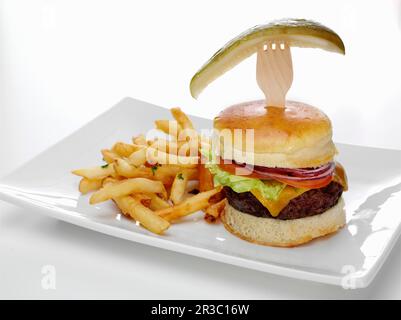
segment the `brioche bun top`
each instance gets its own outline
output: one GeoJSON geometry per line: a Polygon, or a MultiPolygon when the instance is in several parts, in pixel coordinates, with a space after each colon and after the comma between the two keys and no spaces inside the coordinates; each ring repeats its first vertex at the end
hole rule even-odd
{"type": "Polygon", "coordinates": [[[237,104],[229,107],[222,111],[214,120],[214,127],[219,133],[230,132],[232,137],[238,137],[234,132],[235,128],[241,130],[243,138],[235,140],[230,144],[224,144],[224,159],[227,154],[231,154],[231,159],[242,162],[245,152],[249,155],[250,151],[246,149],[246,129],[254,129],[254,143],[252,155],[252,160],[250,164],[272,167],[295,168],[317,167],[331,161],[336,153],[336,149],[332,141],[332,127],[329,118],[317,108],[303,103],[287,100],[285,108],[271,107],[266,107],[264,100],[260,100],[237,104]]]}

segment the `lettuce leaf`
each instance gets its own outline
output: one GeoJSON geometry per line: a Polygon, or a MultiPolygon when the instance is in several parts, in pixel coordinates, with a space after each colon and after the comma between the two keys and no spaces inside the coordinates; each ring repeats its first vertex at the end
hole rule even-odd
{"type": "Polygon", "coordinates": [[[207,163],[205,165],[214,176],[214,185],[216,186],[220,185],[229,187],[237,193],[248,192],[254,189],[259,190],[263,196],[267,199],[275,201],[279,198],[281,192],[287,185],[274,180],[263,180],[251,178],[244,176],[239,176],[233,175],[221,169],[220,168],[213,159],[213,156],[211,152],[206,152],[201,150],[202,154],[208,159],[207,163]]]}

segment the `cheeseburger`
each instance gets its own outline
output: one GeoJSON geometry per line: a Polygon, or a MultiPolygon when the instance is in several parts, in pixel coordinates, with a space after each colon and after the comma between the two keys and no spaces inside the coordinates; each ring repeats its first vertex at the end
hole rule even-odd
{"type": "MultiPolygon", "coordinates": [[[[208,169],[214,174],[215,182],[224,186],[224,192],[227,199],[227,204],[222,220],[227,230],[242,239],[261,244],[276,246],[295,246],[336,231],[345,224],[344,204],[341,195],[347,188],[346,176],[341,165],[333,160],[337,150],[332,141],[332,128],[329,118],[319,109],[303,103],[287,101],[285,108],[266,107],[264,101],[255,101],[232,106],[222,111],[214,120],[214,128],[219,132],[223,130],[228,131],[254,129],[253,163],[241,163],[241,155],[248,150],[223,150],[222,152],[227,158],[218,157],[216,163],[207,164],[208,169]],[[233,155],[228,160],[227,153],[233,155]]],[[[225,148],[231,144],[224,144],[225,148]]]]}

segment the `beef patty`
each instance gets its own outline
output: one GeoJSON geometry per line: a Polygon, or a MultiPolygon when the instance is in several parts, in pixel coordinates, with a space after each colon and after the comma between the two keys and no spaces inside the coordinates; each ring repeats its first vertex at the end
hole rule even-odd
{"type": "Polygon", "coordinates": [[[325,187],[317,189],[312,189],[291,200],[285,208],[281,211],[277,217],[272,217],[268,209],[261,204],[251,192],[237,193],[228,187],[224,187],[225,194],[230,205],[239,211],[250,214],[257,217],[272,218],[287,220],[296,219],[320,214],[332,207],[336,205],[343,191],[343,187],[338,183],[333,181],[325,187]]]}

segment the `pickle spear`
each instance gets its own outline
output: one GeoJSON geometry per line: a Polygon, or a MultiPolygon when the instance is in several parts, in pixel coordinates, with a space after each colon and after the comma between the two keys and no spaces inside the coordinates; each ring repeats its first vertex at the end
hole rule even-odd
{"type": "Polygon", "coordinates": [[[311,20],[299,19],[282,19],[265,24],[256,26],[245,31],[227,43],[210,58],[191,79],[190,87],[191,95],[196,99],[203,90],[208,85],[220,76],[248,57],[257,52],[258,48],[270,41],[286,42],[290,46],[309,48],[318,48],[342,54],[346,54],[344,44],[340,37],[334,31],[319,23],[311,20]]]}

